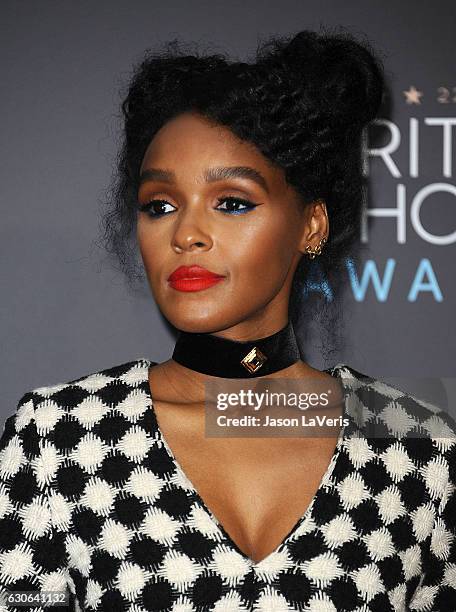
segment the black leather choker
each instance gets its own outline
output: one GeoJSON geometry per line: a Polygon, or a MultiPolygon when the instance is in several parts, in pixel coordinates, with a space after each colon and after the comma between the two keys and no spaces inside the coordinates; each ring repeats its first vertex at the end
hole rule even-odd
{"type": "Polygon", "coordinates": [[[175,361],[186,367],[208,375],[226,378],[249,378],[263,376],[289,367],[300,359],[300,353],[293,327],[290,320],[285,327],[272,335],[251,341],[238,341],[224,338],[208,333],[193,333],[181,331],[177,339],[172,356],[175,361]]]}

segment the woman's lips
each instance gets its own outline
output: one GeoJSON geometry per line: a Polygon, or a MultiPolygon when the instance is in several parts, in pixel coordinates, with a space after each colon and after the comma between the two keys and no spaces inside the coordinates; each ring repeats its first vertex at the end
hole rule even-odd
{"type": "Polygon", "coordinates": [[[190,266],[181,266],[178,268],[169,276],[168,281],[171,287],[177,290],[186,292],[193,291],[199,291],[207,288],[219,282],[225,278],[225,276],[216,274],[202,267],[195,265],[190,266]]]}
{"type": "Polygon", "coordinates": [[[221,281],[224,277],[205,278],[183,279],[169,282],[170,286],[175,289],[179,291],[189,292],[192,291],[199,291],[207,288],[221,281]]]}

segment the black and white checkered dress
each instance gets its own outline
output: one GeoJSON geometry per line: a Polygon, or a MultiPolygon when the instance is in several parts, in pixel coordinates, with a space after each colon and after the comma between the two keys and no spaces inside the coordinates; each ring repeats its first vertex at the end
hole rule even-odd
{"type": "MultiPolygon", "coordinates": [[[[309,507],[276,549],[259,562],[252,561],[234,543],[183,472],[157,425],[148,380],[148,368],[155,363],[143,357],[69,382],[34,389],[21,396],[15,413],[7,418],[0,444],[0,591],[67,591],[70,610],[201,612],[278,612],[292,610],[311,612],[357,611],[456,611],[456,450],[454,421],[434,407],[341,363],[325,371],[340,379],[345,393],[345,413],[351,424],[341,432],[331,462],[309,507]]],[[[0,611],[53,609],[33,605],[0,607],[0,611]]]]}

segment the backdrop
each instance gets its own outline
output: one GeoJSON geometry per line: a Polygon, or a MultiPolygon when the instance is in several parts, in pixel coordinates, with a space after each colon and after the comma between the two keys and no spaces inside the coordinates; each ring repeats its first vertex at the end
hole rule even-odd
{"type": "MultiPolygon", "coordinates": [[[[118,144],[119,90],[144,49],[176,37],[230,53],[233,58],[244,59],[254,52],[259,38],[273,34],[291,34],[301,29],[340,25],[367,36],[383,55],[392,94],[392,114],[371,128],[381,130],[380,144],[368,154],[366,168],[370,181],[366,226],[360,238],[365,248],[361,266],[355,269],[347,263],[347,297],[343,305],[345,345],[334,358],[372,376],[453,377],[456,354],[454,329],[456,216],[455,153],[456,96],[454,2],[332,1],[200,1],[163,3],[148,1],[3,1],[0,10],[1,127],[0,205],[1,209],[1,346],[2,422],[14,409],[20,395],[36,387],[62,382],[139,357],[162,361],[169,358],[175,341],[158,310],[147,287],[141,295],[130,294],[121,277],[109,268],[93,245],[98,233],[99,203],[109,183],[118,144]]],[[[318,346],[311,341],[306,348],[307,360],[319,370],[332,364],[322,363],[318,346]]]]}

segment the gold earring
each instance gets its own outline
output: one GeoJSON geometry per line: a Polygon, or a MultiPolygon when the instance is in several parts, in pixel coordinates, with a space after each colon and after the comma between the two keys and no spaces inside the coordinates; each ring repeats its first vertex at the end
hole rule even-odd
{"type": "Polygon", "coordinates": [[[314,259],[316,255],[320,255],[322,250],[323,245],[326,243],[327,240],[324,236],[320,241],[318,245],[317,245],[314,250],[310,245],[307,245],[306,249],[305,249],[308,254],[310,259],[314,259]]]}

